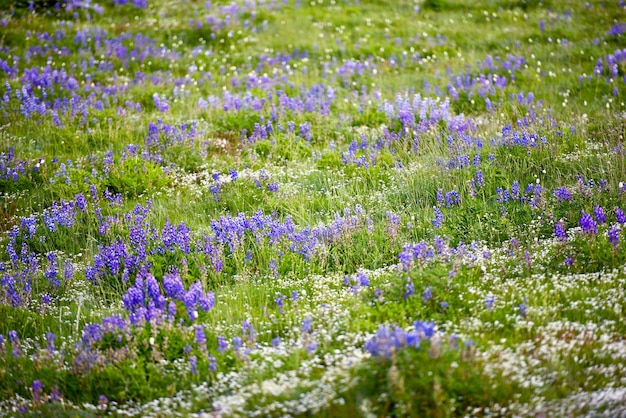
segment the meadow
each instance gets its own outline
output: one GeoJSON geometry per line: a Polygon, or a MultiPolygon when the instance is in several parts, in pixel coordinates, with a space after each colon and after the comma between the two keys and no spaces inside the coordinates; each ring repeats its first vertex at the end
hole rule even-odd
{"type": "Polygon", "coordinates": [[[626,417],[626,107],[626,1],[561,0],[206,0],[0,0],[0,416],[221,416],[626,417]]]}

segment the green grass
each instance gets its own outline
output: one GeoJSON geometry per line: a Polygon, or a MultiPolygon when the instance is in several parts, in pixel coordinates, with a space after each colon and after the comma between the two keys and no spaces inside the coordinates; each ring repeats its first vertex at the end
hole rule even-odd
{"type": "Polygon", "coordinates": [[[192,414],[290,416],[524,416],[532,414],[571,416],[624,414],[624,329],[625,232],[615,208],[626,209],[624,134],[624,62],[618,63],[616,80],[610,80],[606,57],[622,47],[624,34],[609,35],[610,28],[624,19],[618,2],[478,0],[263,2],[214,2],[150,0],[145,9],[105,2],[101,8],[56,7],[49,1],[7,2],[0,13],[0,333],[0,415],[69,416],[192,414]],[[371,340],[386,325],[409,337],[415,321],[433,321],[437,331],[416,346],[400,338],[390,355],[371,355],[371,340]],[[185,288],[215,293],[212,309],[188,309],[182,295],[172,296],[166,278],[178,274],[185,288]],[[43,113],[20,101],[30,85],[37,100],[50,100],[43,113]],[[596,221],[597,234],[581,231],[582,210],[596,221]],[[60,207],[69,208],[70,219],[49,220],[60,207]],[[155,289],[136,286],[153,282],[164,300],[152,300],[155,289]],[[555,225],[565,226],[568,239],[557,239],[555,225]],[[572,196],[562,200],[554,191],[564,186],[572,196]],[[168,110],[158,108],[154,94],[168,101],[168,110]],[[593,75],[598,59],[604,59],[602,76],[593,75]],[[34,235],[27,228],[31,214],[38,222],[34,235]],[[456,192],[459,202],[445,203],[448,192],[456,192]],[[59,72],[52,79],[44,76],[46,66],[59,72]],[[67,89],[63,71],[78,84],[67,89]],[[435,207],[444,217],[438,226],[435,207]],[[260,213],[264,227],[255,230],[260,213]]]}

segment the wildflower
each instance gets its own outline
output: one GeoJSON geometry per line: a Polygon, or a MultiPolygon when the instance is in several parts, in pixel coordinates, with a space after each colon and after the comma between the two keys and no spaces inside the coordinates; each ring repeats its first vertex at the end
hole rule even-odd
{"type": "Polygon", "coordinates": [[[572,193],[568,190],[566,186],[561,186],[563,187],[558,188],[553,191],[553,195],[557,198],[557,202],[570,201],[571,201],[572,197],[572,193]]]}
{"type": "Polygon", "coordinates": [[[445,218],[441,210],[437,207],[435,207],[434,210],[435,215],[435,219],[432,220],[432,223],[435,228],[440,228],[445,218]]]}
{"type": "Polygon", "coordinates": [[[63,276],[66,281],[71,279],[73,277],[74,273],[74,267],[70,260],[66,259],[64,262],[64,276],[63,276]]]}
{"type": "Polygon", "coordinates": [[[190,368],[191,372],[193,375],[197,375],[198,374],[197,365],[197,358],[193,355],[189,357],[190,368]]]}
{"type": "Polygon", "coordinates": [[[46,335],[46,348],[49,353],[51,353],[55,351],[55,343],[54,345],[55,334],[51,332],[47,332],[46,335]]]}
{"type": "Polygon", "coordinates": [[[443,191],[442,189],[438,189],[436,194],[436,198],[439,205],[443,204],[443,191]]]}
{"type": "Polygon", "coordinates": [[[406,290],[404,295],[404,299],[408,299],[410,296],[414,294],[414,286],[413,282],[409,279],[407,279],[407,284],[406,282],[405,288],[406,290]]]}
{"type": "Polygon", "coordinates": [[[208,355],[208,367],[209,371],[213,372],[217,371],[217,362],[214,356],[210,353],[208,355]]]}
{"type": "Polygon", "coordinates": [[[602,224],[606,223],[606,217],[603,208],[596,204],[594,207],[594,214],[598,223],[602,224]]]}
{"type": "Polygon", "coordinates": [[[204,327],[201,325],[196,325],[194,326],[195,330],[195,339],[196,343],[201,349],[205,349],[206,347],[206,336],[204,331],[204,327]]]}
{"type": "Polygon", "coordinates": [[[364,271],[360,270],[359,271],[357,274],[357,277],[361,286],[369,286],[370,284],[369,278],[367,276],[364,271]]]}
{"type": "Polygon", "coordinates": [[[20,357],[21,354],[20,343],[17,332],[14,330],[12,330],[8,332],[8,334],[9,340],[12,346],[12,355],[16,358],[20,357]]]}
{"type": "Polygon", "coordinates": [[[512,184],[511,189],[511,194],[514,200],[518,200],[520,195],[519,194],[519,183],[518,181],[514,181],[512,184]]]}
{"type": "Polygon", "coordinates": [[[446,193],[445,196],[446,206],[449,207],[460,204],[460,197],[458,192],[454,190],[451,191],[446,193]]]}
{"type": "Polygon", "coordinates": [[[98,404],[99,404],[98,408],[101,410],[103,410],[107,409],[108,403],[109,402],[108,398],[104,395],[100,395],[99,398],[98,404]]]}
{"type": "Polygon", "coordinates": [[[233,350],[236,351],[240,350],[243,344],[243,341],[241,337],[234,337],[233,340],[233,350]]]}
{"type": "Polygon", "coordinates": [[[422,298],[423,302],[427,303],[432,297],[432,286],[429,286],[424,290],[422,298]]]}
{"type": "Polygon", "coordinates": [[[485,300],[486,309],[489,310],[491,310],[492,309],[495,302],[495,296],[491,294],[488,294],[485,300]]]}
{"type": "Polygon", "coordinates": [[[283,298],[282,294],[278,293],[275,299],[275,302],[278,308],[278,311],[282,314],[284,313],[283,310],[284,305],[283,298]]]}
{"type": "Polygon", "coordinates": [[[169,273],[163,276],[163,287],[165,291],[167,296],[177,300],[181,300],[184,296],[185,292],[184,286],[180,277],[178,274],[173,274],[169,273]]]}
{"type": "Polygon", "coordinates": [[[218,349],[217,347],[218,352],[223,353],[228,347],[228,343],[225,338],[226,337],[220,336],[217,337],[218,341],[218,349]]]}
{"type": "Polygon", "coordinates": [[[303,321],[303,323],[301,329],[303,333],[310,333],[312,330],[312,318],[310,317],[305,317],[303,321]]]}
{"type": "Polygon", "coordinates": [[[483,187],[484,185],[484,180],[482,170],[477,170],[475,177],[474,182],[477,188],[483,187]]]}
{"type": "Polygon", "coordinates": [[[34,380],[32,384],[31,389],[33,396],[34,401],[39,401],[43,389],[43,385],[40,380],[34,380]]]}
{"type": "Polygon", "coordinates": [[[20,222],[22,227],[28,230],[28,237],[29,239],[33,237],[36,233],[37,227],[37,221],[35,215],[32,215],[28,217],[20,217],[20,222]]]}
{"type": "Polygon", "coordinates": [[[567,235],[565,231],[564,224],[562,220],[561,220],[555,224],[555,234],[558,239],[562,242],[568,241],[567,240],[567,235]]]}
{"type": "Polygon", "coordinates": [[[597,234],[597,224],[589,214],[588,215],[583,209],[581,212],[581,217],[579,223],[580,227],[582,228],[583,232],[588,234],[593,235],[597,234]]]}
{"type": "Polygon", "coordinates": [[[526,317],[527,313],[527,309],[525,304],[524,303],[520,303],[518,308],[519,312],[519,315],[524,318],[526,317]]]}
{"type": "Polygon", "coordinates": [[[619,246],[619,236],[620,228],[614,225],[609,229],[608,234],[609,240],[615,249],[619,246]]]}

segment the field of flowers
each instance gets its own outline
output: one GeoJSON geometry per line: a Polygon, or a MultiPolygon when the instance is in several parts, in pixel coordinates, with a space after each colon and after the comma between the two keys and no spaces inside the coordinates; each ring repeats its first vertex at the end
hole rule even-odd
{"type": "Polygon", "coordinates": [[[626,2],[565,0],[182,0],[0,0],[0,416],[361,416],[626,416],[626,56],[626,2]]]}

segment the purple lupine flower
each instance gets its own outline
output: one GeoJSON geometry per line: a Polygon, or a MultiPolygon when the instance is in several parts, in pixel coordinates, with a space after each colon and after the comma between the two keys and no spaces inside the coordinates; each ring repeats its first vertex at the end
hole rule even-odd
{"type": "Polygon", "coordinates": [[[41,304],[44,306],[50,305],[51,301],[51,298],[49,294],[47,293],[46,293],[41,296],[41,304]]]}
{"type": "Polygon", "coordinates": [[[48,269],[46,270],[44,275],[49,282],[54,286],[52,287],[58,287],[60,284],[60,280],[58,280],[58,274],[57,270],[58,268],[58,264],[56,260],[56,254],[53,252],[48,252],[47,257],[48,263],[49,261],[48,269]]]}
{"type": "Polygon", "coordinates": [[[424,337],[429,338],[433,336],[435,332],[435,323],[431,321],[422,321],[416,320],[413,325],[415,330],[419,333],[424,335],[424,337]]]}
{"type": "Polygon", "coordinates": [[[491,294],[490,294],[486,296],[485,302],[486,308],[487,310],[491,310],[495,302],[495,296],[491,294]]]}
{"type": "Polygon", "coordinates": [[[191,355],[190,357],[189,355],[190,370],[193,375],[197,375],[198,374],[197,365],[197,359],[195,356],[191,355]]]}
{"type": "Polygon", "coordinates": [[[444,200],[443,194],[443,190],[442,189],[438,189],[436,193],[436,198],[438,205],[442,205],[444,200]]]}
{"type": "Polygon", "coordinates": [[[441,210],[437,207],[435,207],[434,210],[435,215],[435,219],[432,220],[432,223],[435,228],[440,228],[445,219],[443,214],[441,210]]]}
{"type": "Polygon", "coordinates": [[[432,297],[432,286],[428,286],[424,291],[422,297],[423,302],[427,303],[432,297]]]}
{"type": "Polygon", "coordinates": [[[52,388],[50,396],[50,401],[53,402],[57,402],[60,400],[62,396],[59,390],[57,385],[56,385],[52,387],[52,388]]]}
{"type": "Polygon", "coordinates": [[[281,338],[279,337],[274,337],[272,340],[272,346],[273,348],[277,348],[281,343],[281,338]]]}
{"type": "Polygon", "coordinates": [[[414,294],[414,286],[413,282],[409,279],[407,279],[407,282],[405,286],[405,290],[404,299],[407,299],[414,294]]]}
{"type": "Polygon", "coordinates": [[[570,201],[572,200],[572,194],[565,185],[554,190],[553,193],[557,200],[557,202],[570,201]]]}
{"type": "Polygon", "coordinates": [[[359,270],[357,274],[357,278],[359,282],[359,285],[364,286],[369,286],[370,284],[369,278],[367,276],[363,270],[359,270]]]}
{"type": "Polygon", "coordinates": [[[169,273],[163,276],[163,286],[165,291],[168,296],[176,300],[182,300],[185,294],[185,289],[182,280],[178,274],[173,274],[169,273]]]}
{"type": "Polygon", "coordinates": [[[12,346],[12,355],[16,358],[20,357],[21,353],[19,337],[18,336],[17,331],[13,330],[12,330],[8,332],[8,337],[10,342],[12,346]]]}
{"type": "Polygon", "coordinates": [[[606,217],[603,208],[597,204],[594,207],[594,214],[596,218],[598,224],[602,224],[606,223],[606,217]]]}
{"type": "Polygon", "coordinates": [[[520,303],[518,308],[520,316],[525,318],[527,314],[527,309],[525,304],[524,303],[520,303]]]}
{"type": "Polygon", "coordinates": [[[299,292],[297,290],[293,290],[295,291],[292,291],[292,297],[291,295],[292,302],[297,302],[300,298],[299,292]]]}
{"type": "Polygon", "coordinates": [[[70,260],[66,259],[64,262],[64,280],[68,281],[73,277],[74,273],[74,267],[70,260]]]}
{"type": "Polygon", "coordinates": [[[278,310],[281,314],[285,313],[283,311],[284,303],[282,294],[278,293],[275,299],[275,302],[278,308],[278,310]]]}
{"type": "Polygon", "coordinates": [[[483,187],[484,185],[484,180],[482,170],[477,170],[475,177],[474,182],[477,188],[483,187]]]}
{"type": "Polygon", "coordinates": [[[555,234],[558,239],[562,242],[568,241],[567,240],[567,235],[565,231],[564,222],[561,220],[555,224],[555,234]]]}
{"type": "Polygon", "coordinates": [[[446,206],[449,207],[460,204],[460,197],[458,192],[454,190],[450,191],[445,194],[445,198],[446,206]]]}
{"type": "Polygon", "coordinates": [[[76,205],[83,213],[86,211],[87,201],[85,197],[82,193],[80,193],[75,196],[75,201],[76,205]]]}
{"type": "Polygon", "coordinates": [[[593,219],[590,214],[588,214],[582,209],[579,224],[583,231],[584,232],[591,235],[597,235],[597,223],[593,219]]]}
{"type": "Polygon", "coordinates": [[[210,372],[214,372],[217,371],[217,361],[214,356],[210,353],[208,355],[208,368],[210,372]]]}
{"type": "Polygon", "coordinates": [[[168,111],[169,109],[169,103],[164,94],[160,96],[156,93],[154,93],[153,96],[153,100],[155,107],[159,112],[164,113],[168,111]]]}
{"type": "Polygon", "coordinates": [[[28,237],[29,239],[33,237],[36,233],[37,227],[37,221],[35,215],[32,215],[28,217],[20,217],[20,222],[22,227],[28,230],[28,237]]]}
{"type": "Polygon", "coordinates": [[[215,303],[215,296],[213,291],[210,291],[205,294],[207,295],[201,296],[198,300],[198,306],[203,310],[208,312],[210,310],[214,307],[215,303]]]}
{"type": "Polygon", "coordinates": [[[276,259],[271,259],[268,266],[272,272],[275,277],[278,277],[278,268],[277,264],[276,259]]]}
{"type": "Polygon", "coordinates": [[[174,301],[170,301],[168,305],[168,315],[169,319],[173,320],[174,319],[176,315],[177,309],[176,303],[174,301]]]}
{"type": "Polygon", "coordinates": [[[251,323],[246,320],[247,321],[243,321],[242,328],[242,333],[244,337],[248,336],[248,339],[253,341],[256,337],[256,331],[252,325],[251,323]]]}
{"type": "Polygon", "coordinates": [[[32,384],[31,389],[33,396],[33,400],[38,401],[39,400],[43,389],[43,385],[40,380],[34,380],[32,384]]]}
{"type": "Polygon", "coordinates": [[[312,341],[307,347],[307,353],[310,354],[314,353],[317,349],[318,348],[318,344],[316,341],[312,341]]]}
{"type": "Polygon", "coordinates": [[[618,226],[614,225],[609,229],[608,234],[609,240],[615,249],[619,246],[619,237],[620,229],[618,226]]]}
{"type": "Polygon", "coordinates": [[[220,336],[217,337],[218,341],[218,346],[217,348],[218,352],[223,353],[227,350],[228,347],[228,343],[225,338],[226,337],[220,336]]]}
{"type": "Polygon", "coordinates": [[[46,348],[49,353],[51,353],[55,351],[55,343],[54,345],[55,334],[51,332],[47,332],[46,335],[46,348]]]}
{"type": "Polygon", "coordinates": [[[202,349],[206,349],[206,342],[207,344],[206,336],[204,330],[204,326],[200,325],[196,325],[194,326],[195,332],[195,341],[198,346],[202,349]]]}
{"type": "Polygon", "coordinates": [[[305,317],[302,324],[301,331],[304,333],[310,333],[312,330],[312,318],[310,317],[305,317]]]}
{"type": "Polygon", "coordinates": [[[520,196],[519,187],[519,183],[518,181],[514,181],[512,184],[511,189],[511,193],[512,197],[514,200],[518,200],[520,196]]]}
{"type": "Polygon", "coordinates": [[[243,344],[243,341],[241,337],[234,337],[233,340],[233,350],[236,351],[240,350],[243,344]]]}

